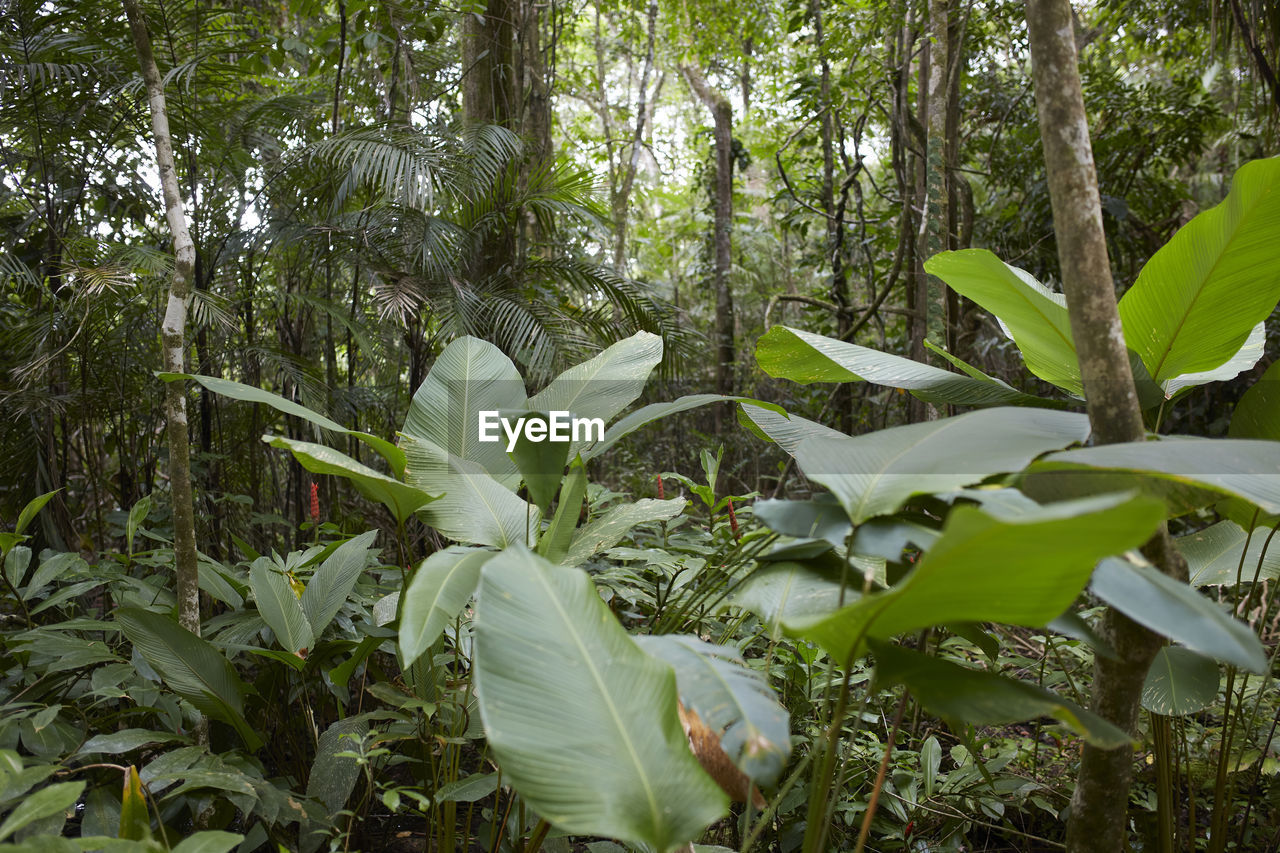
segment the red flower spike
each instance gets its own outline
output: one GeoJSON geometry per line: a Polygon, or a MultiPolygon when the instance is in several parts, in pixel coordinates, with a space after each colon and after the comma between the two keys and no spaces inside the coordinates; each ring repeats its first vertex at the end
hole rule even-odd
{"type": "Polygon", "coordinates": [[[313,523],[318,524],[320,517],[320,509],[318,493],[318,485],[315,481],[310,484],[310,513],[313,523]]]}
{"type": "Polygon", "coordinates": [[[730,498],[727,503],[731,529],[736,542],[740,540],[741,536],[732,499],[730,498]]]}
{"type": "Polygon", "coordinates": [[[657,495],[659,500],[664,500],[664,487],[663,478],[659,474],[656,479],[657,479],[657,495]]]}

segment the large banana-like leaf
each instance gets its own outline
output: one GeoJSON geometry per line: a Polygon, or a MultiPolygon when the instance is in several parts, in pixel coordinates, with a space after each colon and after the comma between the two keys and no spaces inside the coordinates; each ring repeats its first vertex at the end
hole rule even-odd
{"type": "Polygon", "coordinates": [[[480,464],[449,454],[429,441],[405,434],[401,441],[407,460],[407,477],[409,484],[421,490],[441,494],[440,498],[424,506],[420,514],[425,521],[450,538],[462,542],[503,547],[513,544],[524,544],[537,538],[542,512],[521,498],[482,468],[480,464]]]}
{"type": "Polygon", "coordinates": [[[1160,384],[1179,375],[1212,370],[1226,363],[1245,344],[1252,330],[1270,315],[1280,295],[1280,157],[1250,162],[1237,171],[1226,201],[1196,216],[1151,257],[1118,304],[1126,340],[1142,357],[1153,378],[1160,384]]]}
{"type": "Polygon", "coordinates": [[[1168,716],[1190,714],[1202,710],[1216,701],[1219,685],[1219,667],[1215,661],[1184,648],[1166,645],[1157,655],[1149,669],[1144,682],[1142,694],[1142,707],[1151,712],[1168,716]]]}
{"type": "Polygon", "coordinates": [[[643,499],[613,507],[575,532],[565,557],[561,562],[566,565],[578,565],[596,554],[613,546],[638,524],[669,520],[682,512],[689,501],[682,497],[664,500],[643,499]]]}
{"type": "Polygon", "coordinates": [[[904,683],[925,708],[945,719],[976,725],[999,725],[1046,716],[1055,717],[1068,725],[1092,744],[1105,749],[1112,749],[1130,743],[1131,739],[1126,733],[1101,717],[1036,685],[1004,677],[992,672],[979,671],[928,655],[907,650],[889,643],[872,641],[876,662],[875,680],[880,687],[904,683]]]}
{"type": "Polygon", "coordinates": [[[608,610],[587,574],[575,569],[555,566],[519,547],[492,558],[481,570],[475,629],[475,680],[485,732],[504,778],[538,814],[567,833],[608,836],[663,852],[692,839],[726,811],[727,798],[699,765],[691,752],[677,714],[676,680],[672,668],[642,651],[608,610]]]}
{"type": "Polygon", "coordinates": [[[280,396],[252,386],[226,379],[195,374],[169,373],[159,373],[158,377],[167,382],[181,379],[192,380],[209,390],[232,399],[266,404],[283,413],[300,418],[324,429],[355,437],[375,450],[387,460],[395,476],[402,477],[404,470],[404,456],[394,444],[376,436],[356,430],[349,430],[331,419],[313,410],[280,396]]]}
{"type": "Polygon", "coordinates": [[[1037,376],[1079,396],[1083,396],[1083,387],[1064,297],[1048,289],[1023,270],[1010,266],[985,249],[968,249],[936,254],[924,263],[926,271],[942,279],[954,290],[972,300],[996,317],[1017,345],[1029,370],[1037,376]]]}
{"type": "Polygon", "coordinates": [[[384,503],[398,521],[403,522],[416,510],[436,499],[433,495],[367,467],[339,451],[324,445],[269,435],[262,439],[272,446],[289,450],[304,468],[314,473],[336,475],[351,480],[366,497],[384,503]]]}
{"type": "MultiPolygon", "coordinates": [[[[563,372],[544,389],[528,400],[528,408],[541,411],[568,411],[579,417],[600,419],[607,423],[640,396],[651,372],[663,358],[663,343],[659,336],[642,331],[609,347],[593,358],[563,372]]],[[[591,443],[587,440],[572,443],[567,453],[570,459],[591,443]]]]}
{"type": "MultiPolygon", "coordinates": [[[[841,582],[802,562],[782,561],[757,569],[731,596],[728,603],[756,614],[770,629],[772,636],[776,639],[782,635],[782,625],[791,622],[801,623],[808,619],[834,613],[841,605],[841,582]]],[[[861,586],[860,578],[854,578],[852,587],[845,590],[847,602],[855,599],[861,586]]]]}
{"type": "Polygon", "coordinates": [[[642,636],[634,638],[643,650],[671,665],[675,671],[678,691],[683,704],[695,711],[708,728],[720,734],[720,746],[740,770],[754,781],[770,784],[777,779],[791,751],[789,716],[761,674],[747,666],[736,648],[711,644],[696,637],[684,635],[642,636]]]}
{"type": "MultiPolygon", "coordinates": [[[[526,405],[525,387],[521,375],[506,355],[494,345],[473,337],[462,337],[451,342],[440,354],[412,400],[404,425],[403,434],[430,443],[450,457],[474,463],[485,473],[508,489],[515,490],[520,478],[515,464],[505,451],[505,441],[480,442],[478,424],[479,412],[524,409],[526,405]]],[[[413,481],[413,461],[409,458],[407,479],[413,481]]]]}
{"type": "Polygon", "coordinates": [[[1280,537],[1272,538],[1267,528],[1257,528],[1251,537],[1240,525],[1225,519],[1198,532],[1178,537],[1175,542],[1187,561],[1191,586],[1236,585],[1238,575],[1244,583],[1252,582],[1256,571],[1260,579],[1274,579],[1280,577],[1280,537]]]}
{"type": "Polygon", "coordinates": [[[741,404],[740,409],[740,421],[746,420],[744,425],[776,444],[784,451],[793,455],[800,443],[807,438],[828,438],[835,439],[849,437],[839,431],[821,424],[793,414],[785,414],[750,404],[741,404]]]}
{"type": "Polygon", "coordinates": [[[1221,365],[1213,369],[1175,376],[1159,383],[1166,399],[1171,399],[1186,389],[1215,381],[1227,381],[1252,368],[1264,354],[1266,339],[1266,330],[1265,323],[1259,323],[1253,329],[1244,343],[1237,352],[1221,365]]]}
{"type": "Polygon", "coordinates": [[[318,638],[343,606],[365,568],[367,553],[377,535],[377,531],[369,531],[343,543],[324,560],[312,575],[301,597],[301,605],[314,635],[318,638]]]}
{"type": "Polygon", "coordinates": [[[802,383],[867,381],[880,385],[908,390],[916,397],[930,402],[980,406],[1005,405],[1054,405],[1053,401],[1044,400],[1018,391],[1000,380],[985,375],[979,377],[957,373],[891,354],[784,326],[773,326],[757,343],[757,362],[769,375],[802,383]]]}
{"type": "Polygon", "coordinates": [[[1139,489],[1167,499],[1171,492],[1184,503],[1199,497],[1201,505],[1211,503],[1214,496],[1226,495],[1244,499],[1266,513],[1280,513],[1280,442],[1260,440],[1176,436],[1159,440],[1102,445],[1053,453],[1030,467],[1030,474],[1082,471],[1097,475],[1090,479],[1089,485],[1095,492],[1139,489]]]}
{"type": "Polygon", "coordinates": [[[781,414],[783,410],[777,405],[745,397],[710,394],[685,395],[673,401],[649,404],[628,414],[606,429],[604,440],[583,450],[582,457],[585,462],[597,457],[627,435],[654,421],[670,415],[719,402],[730,402],[747,403],[775,411],[781,414]]]}
{"type": "Polygon", "coordinates": [[[1252,630],[1187,584],[1164,575],[1154,567],[1115,557],[1101,561],[1095,572],[1090,587],[1093,594],[1136,622],[1162,634],[1192,650],[1258,673],[1266,672],[1267,660],[1260,642],[1252,630]]]}
{"type": "Polygon", "coordinates": [[[183,628],[166,615],[131,607],[117,610],[114,619],[137,651],[156,671],[169,687],[205,714],[228,723],[234,727],[249,748],[255,750],[262,745],[262,741],[243,717],[243,695],[248,688],[241,682],[229,661],[209,643],[183,628]]]}
{"type": "Polygon", "coordinates": [[[980,481],[993,474],[1022,469],[1038,455],[1086,439],[1090,428],[1084,414],[1026,408],[997,408],[977,411],[950,418],[888,429],[854,437],[805,439],[797,446],[795,457],[806,476],[832,490],[855,523],[897,510],[911,495],[947,491],[980,481]]]}
{"type": "Polygon", "coordinates": [[[260,615],[274,633],[279,643],[287,652],[301,655],[314,646],[314,634],[302,606],[291,585],[288,577],[277,567],[269,557],[260,557],[250,566],[249,581],[260,615]]]}
{"type": "Polygon", "coordinates": [[[822,645],[838,662],[859,651],[865,638],[887,639],[907,631],[954,622],[996,622],[1041,627],[1065,611],[1082,590],[1099,559],[1142,544],[1165,516],[1159,501],[1127,495],[1109,495],[1045,506],[1039,511],[999,516],[964,505],[951,510],[941,535],[926,552],[915,569],[893,588],[867,595],[831,614],[784,622],[787,632],[822,645]]]}
{"type": "Polygon", "coordinates": [[[399,629],[399,641],[403,667],[407,668],[428,649],[462,610],[475,592],[479,582],[480,569],[496,553],[490,550],[453,546],[427,557],[416,570],[405,594],[399,629]]]}

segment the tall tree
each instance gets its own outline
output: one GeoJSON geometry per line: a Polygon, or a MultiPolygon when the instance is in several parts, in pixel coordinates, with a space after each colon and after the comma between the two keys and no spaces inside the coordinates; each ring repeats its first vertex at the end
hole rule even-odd
{"type": "MultiPolygon", "coordinates": [[[[1145,430],[1120,320],[1104,233],[1100,197],[1080,79],[1069,0],[1025,0],[1036,98],[1064,288],[1094,442],[1103,444],[1143,440],[1145,430]]],[[[1116,853],[1124,847],[1133,750],[1128,746],[1107,750],[1085,744],[1071,806],[1066,842],[1071,853],[1116,853]]],[[[1095,659],[1092,710],[1127,731],[1135,731],[1145,674],[1163,642],[1162,638],[1109,608],[1103,620],[1103,633],[1118,654],[1114,660],[1098,654],[1095,659]]],[[[1186,568],[1163,527],[1144,548],[1144,553],[1166,573],[1186,580],[1186,568]]]]}
{"type": "Polygon", "coordinates": [[[733,208],[733,119],[731,102],[723,93],[711,88],[699,67],[683,63],[681,70],[690,87],[710,112],[713,118],[715,171],[714,182],[714,256],[713,283],[716,311],[714,337],[716,353],[715,382],[717,393],[728,395],[734,394],[736,353],[734,343],[735,320],[730,280],[733,208]]]}
{"type": "MultiPolygon", "coordinates": [[[[175,165],[163,82],[154,57],[145,20],[136,0],[123,0],[149,101],[157,164],[168,225],[173,239],[174,265],[162,328],[164,370],[171,373],[185,373],[185,333],[197,252],[189,231],[175,165]]],[[[169,475],[174,525],[174,547],[179,623],[194,634],[200,634],[198,570],[190,463],[190,448],[184,384],[178,380],[165,383],[165,408],[169,453],[169,475]]]]}

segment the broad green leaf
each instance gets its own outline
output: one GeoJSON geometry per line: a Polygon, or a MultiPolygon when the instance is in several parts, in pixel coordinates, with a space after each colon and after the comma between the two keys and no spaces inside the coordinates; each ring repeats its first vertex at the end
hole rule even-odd
{"type": "Polygon", "coordinates": [[[262,439],[272,446],[289,450],[305,469],[314,473],[335,475],[351,480],[366,498],[379,501],[386,505],[398,522],[403,522],[416,510],[436,499],[431,494],[369,468],[343,453],[323,445],[268,435],[262,439]]]}
{"type": "MultiPolygon", "coordinates": [[[[663,358],[663,342],[659,336],[642,331],[612,345],[593,358],[563,372],[544,389],[528,400],[528,409],[538,411],[568,411],[579,417],[600,419],[606,423],[616,416],[640,396],[651,372],[663,358]]],[[[571,459],[593,442],[587,441],[574,442],[566,453],[571,459]]]]}
{"type": "Polygon", "coordinates": [[[1272,579],[1280,577],[1280,537],[1271,538],[1271,530],[1264,528],[1256,529],[1251,537],[1236,523],[1224,520],[1195,533],[1178,537],[1175,542],[1187,561],[1191,586],[1235,585],[1238,577],[1245,583],[1251,582],[1257,572],[1260,579],[1272,579]],[[1244,550],[1248,540],[1248,552],[1244,550]]]}
{"type": "Polygon", "coordinates": [[[1095,746],[1110,749],[1131,743],[1131,738],[1116,726],[1087,710],[1036,685],[973,669],[886,643],[873,641],[872,646],[876,661],[875,680],[881,687],[904,683],[924,708],[948,720],[975,725],[1001,725],[1050,715],[1063,722],[1095,746]]]}
{"type": "Polygon", "coordinates": [[[782,409],[776,405],[751,398],[713,394],[700,394],[681,397],[673,401],[649,404],[628,414],[606,429],[604,440],[584,449],[581,454],[584,461],[597,457],[627,435],[658,419],[710,404],[726,402],[745,403],[774,410],[782,414],[782,409]]]}
{"type": "Polygon", "coordinates": [[[421,518],[450,538],[462,542],[499,547],[526,543],[536,537],[540,527],[541,513],[488,473],[477,463],[446,453],[432,442],[405,434],[401,439],[408,461],[406,477],[410,484],[440,495],[438,499],[422,508],[421,518]]]}
{"type": "Polygon", "coordinates": [[[138,529],[148,516],[152,507],[152,502],[150,496],[144,496],[130,509],[126,525],[126,541],[128,554],[132,557],[134,550],[134,538],[138,529]]]}
{"type": "Polygon", "coordinates": [[[978,378],[953,372],[896,355],[784,326],[774,326],[758,340],[756,355],[760,367],[769,375],[802,383],[867,381],[879,385],[907,390],[920,399],[931,402],[978,406],[1011,405],[1043,405],[1050,402],[1018,391],[1005,383],[991,377],[978,378]]]}
{"type": "Polygon", "coordinates": [[[689,502],[684,498],[675,498],[663,500],[645,498],[610,508],[601,516],[589,522],[575,533],[562,564],[571,566],[580,564],[596,554],[614,546],[636,525],[668,520],[680,514],[689,502]]]}
{"type": "Polygon", "coordinates": [[[941,764],[941,747],[936,737],[931,735],[921,746],[919,756],[920,766],[924,779],[924,789],[926,798],[931,797],[934,792],[941,764]]]}
{"type": "MultiPolygon", "coordinates": [[[[526,408],[526,397],[523,379],[511,361],[494,345],[473,337],[463,337],[452,341],[441,353],[412,399],[402,433],[438,447],[447,459],[453,457],[473,463],[507,489],[514,490],[520,479],[515,464],[505,452],[506,441],[484,442],[479,441],[479,412],[526,408]]],[[[406,469],[413,468],[409,458],[406,469]]]]}
{"type": "Polygon", "coordinates": [[[228,723],[234,727],[251,751],[261,747],[261,739],[243,718],[242,698],[246,688],[240,681],[229,661],[209,643],[183,628],[167,616],[138,608],[122,608],[116,611],[115,618],[121,629],[144,660],[154,668],[168,686],[204,713],[228,723]]]}
{"type": "Polygon", "coordinates": [[[399,641],[403,667],[407,668],[435,642],[447,625],[453,622],[473,595],[479,582],[481,567],[494,555],[494,551],[458,546],[452,546],[430,556],[419,565],[405,593],[399,629],[399,641]]]}
{"type": "Polygon", "coordinates": [[[678,692],[683,705],[694,710],[709,729],[720,734],[720,746],[739,769],[752,780],[769,785],[778,778],[791,751],[789,716],[761,674],[747,666],[736,648],[711,644],[696,637],[684,635],[641,636],[633,638],[645,652],[670,664],[675,671],[678,692]]]}
{"type": "Polygon", "coordinates": [[[485,733],[505,779],[538,814],[566,833],[608,836],[663,851],[698,836],[703,828],[726,813],[727,798],[693,758],[677,714],[676,678],[670,667],[640,650],[601,600],[589,576],[580,570],[555,566],[519,547],[495,556],[482,569],[475,623],[474,676],[485,733]]]}
{"type": "Polygon", "coordinates": [[[1216,702],[1219,684],[1219,669],[1216,662],[1187,649],[1175,646],[1165,646],[1158,653],[1145,678],[1142,694],[1142,707],[1151,712],[1168,716],[1179,716],[1197,712],[1216,702]]]}
{"type": "Polygon", "coordinates": [[[968,506],[954,508],[941,533],[910,574],[889,590],[871,593],[833,613],[783,623],[790,634],[821,644],[837,661],[846,661],[861,649],[863,638],[886,639],[911,630],[957,622],[996,622],[1039,627],[1059,616],[1082,590],[1098,560],[1144,543],[1164,516],[1159,502],[1120,494],[1048,505],[1038,513],[998,517],[968,506]]]}
{"type": "Polygon", "coordinates": [[[562,482],[559,501],[555,514],[547,529],[541,536],[537,544],[537,553],[554,563],[560,563],[567,553],[586,498],[587,480],[584,466],[579,456],[571,467],[569,472],[562,482]]]}
{"type": "MultiPolygon", "coordinates": [[[[1171,399],[1186,389],[1211,382],[1229,380],[1250,369],[1263,357],[1266,340],[1265,322],[1260,322],[1253,329],[1240,349],[1219,367],[1213,369],[1191,373],[1187,373],[1168,379],[1161,383],[1161,388],[1166,398],[1171,399]]],[[[1261,437],[1276,438],[1273,436],[1256,436],[1261,437]]]]}
{"type": "Polygon", "coordinates": [[[118,833],[121,804],[120,798],[114,791],[114,782],[91,788],[84,798],[84,809],[81,815],[80,834],[82,839],[95,836],[104,837],[115,837],[118,833]]]}
{"type": "Polygon", "coordinates": [[[78,754],[88,754],[95,753],[113,755],[126,753],[145,745],[188,740],[184,736],[137,728],[131,728],[92,737],[78,750],[78,754]]]}
{"type": "Polygon", "coordinates": [[[742,404],[739,410],[742,417],[746,419],[746,425],[762,437],[775,443],[785,452],[793,455],[801,442],[809,438],[822,438],[837,439],[849,437],[839,431],[793,414],[785,414],[748,404],[742,404]]]}
{"type": "Polygon", "coordinates": [[[1223,203],[1196,216],[1151,257],[1118,304],[1127,344],[1139,352],[1154,379],[1160,383],[1183,374],[1213,370],[1224,364],[1245,344],[1252,330],[1270,315],[1280,297],[1280,180],[1280,158],[1251,161],[1236,172],[1229,195],[1223,203]]]}
{"type": "Polygon", "coordinates": [[[16,588],[20,587],[30,564],[32,555],[31,549],[27,546],[21,545],[15,545],[8,550],[4,559],[4,569],[5,575],[10,584],[16,588]]]}
{"type": "Polygon", "coordinates": [[[76,553],[70,552],[55,554],[43,562],[32,575],[30,582],[22,592],[22,599],[29,601],[43,589],[46,585],[55,581],[63,575],[69,572],[80,574],[88,573],[88,564],[76,553]]]}
{"type": "MultiPolygon", "coordinates": [[[[768,625],[775,640],[782,635],[782,625],[832,613],[840,607],[841,583],[811,565],[800,562],[778,562],[766,566],[752,573],[750,577],[731,594],[729,603],[754,613],[768,625]]],[[[845,602],[852,601],[858,597],[861,586],[861,578],[852,578],[846,591],[845,602]]]]}
{"type": "Polygon", "coordinates": [[[1010,266],[985,249],[967,249],[936,254],[924,263],[926,271],[942,279],[954,290],[973,301],[998,318],[1021,352],[1028,369],[1037,376],[1078,396],[1084,395],[1065,299],[1059,294],[1053,293],[1023,270],[1010,266]]]}
{"type": "Polygon", "coordinates": [[[1053,453],[1031,467],[1030,474],[1076,469],[1103,472],[1089,483],[1093,491],[1117,491],[1137,488],[1181,505],[1199,496],[1201,505],[1213,502],[1201,493],[1207,491],[1242,498],[1267,513],[1280,513],[1280,442],[1256,440],[1175,436],[1152,441],[1110,444],[1053,453]]]}
{"type": "Polygon", "coordinates": [[[1276,360],[1265,372],[1244,394],[1234,408],[1227,435],[1233,438],[1258,439],[1280,441],[1280,360],[1276,360]]]}
{"type": "Polygon", "coordinates": [[[997,408],[840,439],[811,438],[801,442],[795,456],[806,476],[832,490],[855,524],[896,510],[915,494],[944,492],[981,481],[992,474],[1020,470],[1040,454],[1086,439],[1089,429],[1086,415],[1035,409],[997,408]]]}
{"type": "Polygon", "coordinates": [[[404,470],[404,456],[394,444],[376,436],[356,430],[350,430],[320,413],[280,396],[246,384],[220,378],[195,374],[159,373],[158,377],[166,382],[182,379],[192,380],[215,393],[237,400],[266,404],[285,414],[295,416],[324,429],[354,437],[373,449],[386,459],[396,477],[402,477],[404,470]]]}
{"type": "Polygon", "coordinates": [[[252,563],[249,574],[249,581],[259,613],[275,635],[277,641],[285,651],[301,657],[315,645],[315,638],[302,606],[291,585],[288,577],[268,557],[261,557],[252,563]]]}
{"type": "Polygon", "coordinates": [[[300,602],[314,637],[319,638],[325,629],[341,609],[364,571],[367,554],[377,535],[377,531],[369,531],[343,543],[322,562],[307,583],[300,602]]]}
{"type": "MultiPolygon", "coordinates": [[[[326,815],[334,815],[345,807],[360,776],[360,766],[356,759],[338,754],[343,752],[356,751],[359,741],[370,730],[367,716],[359,715],[332,723],[320,736],[307,782],[306,796],[319,800],[324,806],[326,815]]],[[[301,850],[313,851],[323,843],[326,826],[307,819],[300,830],[301,850]]]]}
{"type": "MultiPolygon", "coordinates": [[[[1280,360],[1270,366],[1259,380],[1246,391],[1234,409],[1228,431],[1231,438],[1262,439],[1280,442],[1280,360]]],[[[1229,498],[1219,503],[1217,508],[1220,513],[1246,529],[1252,526],[1270,528],[1280,524],[1280,516],[1273,514],[1256,514],[1253,506],[1237,498],[1229,498]]]]}
{"type": "Polygon", "coordinates": [[[529,439],[526,432],[522,430],[510,454],[517,467],[530,498],[542,513],[546,513],[560,486],[568,460],[571,442],[551,440],[549,432],[554,421],[550,412],[519,412],[522,417],[535,419],[547,425],[548,434],[546,440],[534,441],[529,439]]]}
{"type": "Polygon", "coordinates": [[[239,845],[244,839],[243,835],[223,831],[208,830],[194,833],[174,847],[172,853],[226,853],[239,845]]]}
{"type": "Polygon", "coordinates": [[[13,532],[18,535],[22,535],[26,528],[39,512],[61,489],[57,489],[36,497],[26,504],[20,512],[13,532]]]}
{"type": "Polygon", "coordinates": [[[1185,583],[1166,576],[1153,567],[1118,558],[1109,558],[1098,564],[1090,588],[1095,595],[1132,620],[1194,651],[1254,672],[1264,672],[1268,664],[1260,642],[1247,625],[1235,619],[1219,606],[1185,583]]]}
{"type": "Polygon", "coordinates": [[[0,825],[0,842],[24,827],[34,822],[69,810],[79,798],[86,785],[83,781],[54,784],[40,790],[29,796],[14,809],[0,825]]]}
{"type": "Polygon", "coordinates": [[[835,546],[843,546],[852,528],[847,515],[836,501],[827,495],[821,495],[810,501],[768,499],[756,501],[752,506],[753,517],[777,533],[798,538],[821,538],[835,546]]]}
{"type": "Polygon", "coordinates": [[[440,787],[435,794],[434,799],[437,803],[450,802],[460,802],[471,803],[476,802],[492,794],[498,788],[498,773],[474,774],[467,777],[450,782],[440,787]]]}

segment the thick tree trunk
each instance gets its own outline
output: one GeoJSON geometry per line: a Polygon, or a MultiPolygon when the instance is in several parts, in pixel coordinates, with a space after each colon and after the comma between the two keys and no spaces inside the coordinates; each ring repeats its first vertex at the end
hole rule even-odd
{"type": "MultiPolygon", "coordinates": [[[[173,238],[175,261],[162,330],[164,371],[178,373],[185,372],[185,328],[195,263],[195,249],[184,212],[176,171],[162,80],[154,58],[146,24],[136,0],[123,1],[147,91],[155,140],[157,163],[168,224],[173,238]]],[[[190,452],[184,382],[165,382],[165,405],[169,451],[169,472],[174,528],[174,546],[179,623],[197,636],[200,632],[198,572],[190,465],[190,452]]]]}
{"type": "MultiPolygon", "coordinates": [[[[1079,76],[1069,0],[1026,0],[1034,83],[1064,289],[1095,444],[1142,440],[1145,431],[1119,317],[1104,235],[1099,194],[1079,76]]],[[[1128,793],[1133,761],[1130,747],[1106,750],[1085,745],[1067,827],[1067,846],[1072,853],[1119,853],[1126,838],[1128,793]]],[[[1120,659],[1095,658],[1093,710],[1132,734],[1136,728],[1143,679],[1162,642],[1160,637],[1108,609],[1101,627],[1120,659]]],[[[1185,579],[1187,571],[1162,528],[1144,548],[1144,553],[1166,573],[1185,579]]]]}
{"type": "MultiPolygon", "coordinates": [[[[722,93],[712,90],[699,70],[691,66],[680,66],[691,87],[713,115],[715,144],[714,263],[713,283],[716,299],[715,343],[716,350],[715,379],[717,394],[733,395],[735,386],[736,356],[734,341],[735,322],[730,284],[733,199],[732,107],[729,101],[722,93]]],[[[719,409],[717,409],[717,430],[719,427],[719,409]]]]}
{"type": "Polygon", "coordinates": [[[463,108],[465,120],[473,124],[497,124],[509,127],[515,114],[513,10],[511,0],[488,0],[483,15],[468,14],[464,16],[461,50],[463,63],[463,108]]]}

